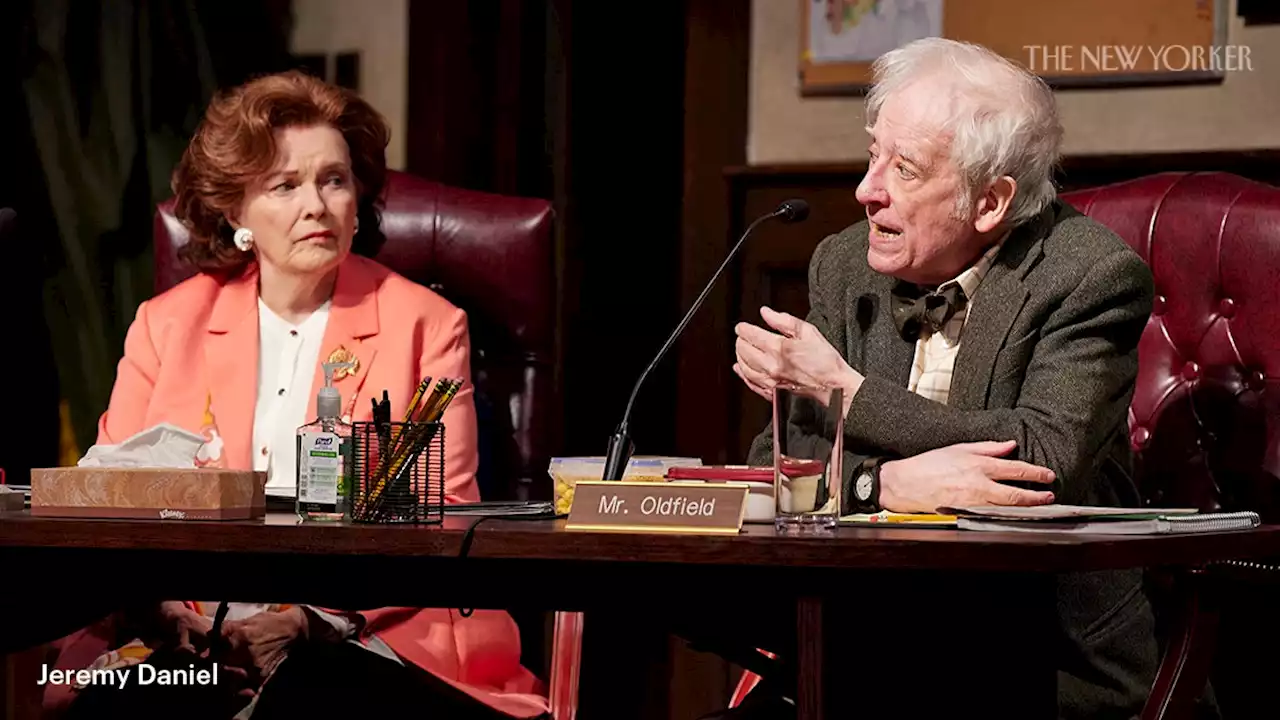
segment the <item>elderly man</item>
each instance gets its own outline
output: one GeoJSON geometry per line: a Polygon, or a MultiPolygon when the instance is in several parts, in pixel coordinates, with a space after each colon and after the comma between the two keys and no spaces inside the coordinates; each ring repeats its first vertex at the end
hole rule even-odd
{"type": "MultiPolygon", "coordinates": [[[[982,47],[935,38],[910,43],[879,58],[868,103],[869,166],[855,196],[866,208],[866,219],[821,242],[808,270],[811,311],[805,321],[764,307],[760,312],[769,329],[740,323],[733,369],[747,386],[766,399],[779,382],[843,388],[844,397],[848,510],[932,511],[942,505],[1059,503],[1132,506],[1140,502],[1130,471],[1125,417],[1136,379],[1138,345],[1154,299],[1149,269],[1116,235],[1057,200],[1051,179],[1062,135],[1052,93],[1040,79],[982,47]]],[[[1064,640],[1058,679],[1062,717],[1126,717],[1138,714],[1158,663],[1150,606],[1137,571],[1071,575],[1058,582],[1064,640]]],[[[749,463],[772,464],[772,428],[753,442],[749,463]]]]}

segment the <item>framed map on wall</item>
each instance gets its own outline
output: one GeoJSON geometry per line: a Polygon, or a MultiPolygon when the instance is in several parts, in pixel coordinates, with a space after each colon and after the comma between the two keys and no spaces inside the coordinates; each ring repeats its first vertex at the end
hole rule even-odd
{"type": "Polygon", "coordinates": [[[1054,2],[1029,2],[1025,0],[799,0],[801,14],[800,85],[802,95],[840,95],[864,93],[871,80],[871,65],[878,56],[916,39],[939,36],[978,43],[1031,69],[1055,87],[1103,87],[1221,81],[1227,72],[1250,69],[1249,48],[1228,45],[1227,32],[1230,0],[1058,0],[1054,2]]]}
{"type": "Polygon", "coordinates": [[[881,55],[912,40],[941,35],[943,0],[823,0],[812,5],[807,20],[809,58],[819,64],[872,62],[881,55]]]}

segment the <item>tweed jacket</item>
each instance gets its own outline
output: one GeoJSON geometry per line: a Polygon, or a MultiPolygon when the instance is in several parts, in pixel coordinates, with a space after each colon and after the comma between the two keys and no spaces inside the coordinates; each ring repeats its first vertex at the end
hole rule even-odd
{"type": "MultiPolygon", "coordinates": [[[[1127,412],[1136,381],[1139,341],[1152,308],[1154,287],[1150,269],[1118,236],[1059,201],[1012,232],[982,282],[963,333],[947,404],[937,403],[907,390],[916,343],[901,338],[890,316],[890,291],[897,280],[873,271],[867,263],[868,225],[865,220],[820,242],[808,269],[810,310],[807,318],[865,379],[853,399],[845,424],[846,469],[868,456],[906,457],[961,442],[1017,440],[1017,448],[1009,457],[1050,468],[1056,475],[1053,491],[1059,503],[1135,506],[1140,500],[1132,480],[1126,428],[1127,412]]],[[[772,427],[768,427],[753,441],[749,461],[756,465],[772,463],[772,427]]],[[[792,434],[804,426],[803,419],[793,418],[792,434]]]]}

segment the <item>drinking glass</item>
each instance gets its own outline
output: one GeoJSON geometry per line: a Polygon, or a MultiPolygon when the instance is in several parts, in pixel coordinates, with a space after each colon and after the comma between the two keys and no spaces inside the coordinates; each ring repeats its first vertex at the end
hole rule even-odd
{"type": "Polygon", "coordinates": [[[775,388],[773,395],[773,449],[775,504],[775,528],[787,532],[828,531],[838,527],[841,508],[844,415],[841,389],[791,384],[775,388]]]}

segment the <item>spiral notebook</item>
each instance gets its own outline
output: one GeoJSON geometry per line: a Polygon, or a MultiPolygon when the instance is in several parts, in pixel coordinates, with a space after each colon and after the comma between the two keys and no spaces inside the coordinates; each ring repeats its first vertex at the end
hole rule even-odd
{"type": "Polygon", "coordinates": [[[1216,513],[1173,512],[1169,514],[1145,513],[1146,517],[1116,514],[1099,516],[1078,516],[1070,518],[1018,518],[963,515],[957,518],[957,528],[963,530],[1010,532],[1061,532],[1083,534],[1136,535],[1202,533],[1252,529],[1260,526],[1260,516],[1253,511],[1216,513]]]}

